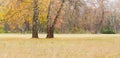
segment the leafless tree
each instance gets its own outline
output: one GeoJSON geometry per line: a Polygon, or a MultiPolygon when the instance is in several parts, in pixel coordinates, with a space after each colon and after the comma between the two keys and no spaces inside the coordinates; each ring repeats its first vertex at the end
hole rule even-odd
{"type": "Polygon", "coordinates": [[[33,8],[34,6],[33,13],[34,11],[33,16],[33,22],[32,25],[33,23],[32,30],[32,38],[38,38],[38,3],[37,5],[38,1],[39,0],[34,0],[33,4],[34,4],[33,8]]]}
{"type": "Polygon", "coordinates": [[[64,0],[61,0],[61,3],[59,4],[61,4],[58,10],[57,11],[54,19],[52,19],[50,15],[51,11],[52,4],[52,0],[50,0],[50,3],[48,13],[48,18],[47,16],[48,21],[47,24],[48,22],[47,27],[47,38],[54,38],[54,32],[56,23],[58,20],[58,18],[62,9],[64,4],[64,0]],[[53,22],[51,21],[54,20],[53,22]]]}

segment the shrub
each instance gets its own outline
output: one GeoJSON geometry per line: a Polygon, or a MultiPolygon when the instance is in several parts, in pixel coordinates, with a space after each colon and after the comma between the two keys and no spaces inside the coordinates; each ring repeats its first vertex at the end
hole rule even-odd
{"type": "Polygon", "coordinates": [[[101,32],[103,34],[115,34],[115,33],[112,29],[108,28],[106,29],[102,29],[101,32]]]}

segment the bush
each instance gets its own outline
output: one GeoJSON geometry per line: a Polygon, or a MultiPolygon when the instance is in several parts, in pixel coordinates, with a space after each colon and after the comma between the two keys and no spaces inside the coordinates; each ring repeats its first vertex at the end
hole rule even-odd
{"type": "Polygon", "coordinates": [[[115,34],[115,33],[112,29],[108,28],[109,29],[102,29],[101,32],[103,34],[115,34]]]}

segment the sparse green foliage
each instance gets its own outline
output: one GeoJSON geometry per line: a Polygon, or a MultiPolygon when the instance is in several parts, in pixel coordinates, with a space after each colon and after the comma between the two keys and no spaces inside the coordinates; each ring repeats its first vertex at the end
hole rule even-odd
{"type": "Polygon", "coordinates": [[[115,33],[112,29],[108,28],[104,29],[101,29],[101,33],[104,34],[115,34],[115,33]]]}

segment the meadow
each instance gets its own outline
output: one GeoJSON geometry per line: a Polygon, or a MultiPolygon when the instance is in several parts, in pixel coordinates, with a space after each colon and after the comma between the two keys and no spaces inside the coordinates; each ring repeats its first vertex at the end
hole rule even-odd
{"type": "Polygon", "coordinates": [[[103,34],[95,34],[97,35],[93,34],[55,34],[55,38],[49,39],[45,39],[46,34],[39,34],[39,39],[35,39],[31,38],[31,34],[0,34],[0,58],[120,58],[120,35],[118,34],[115,35],[111,34],[107,35],[103,34]]]}

